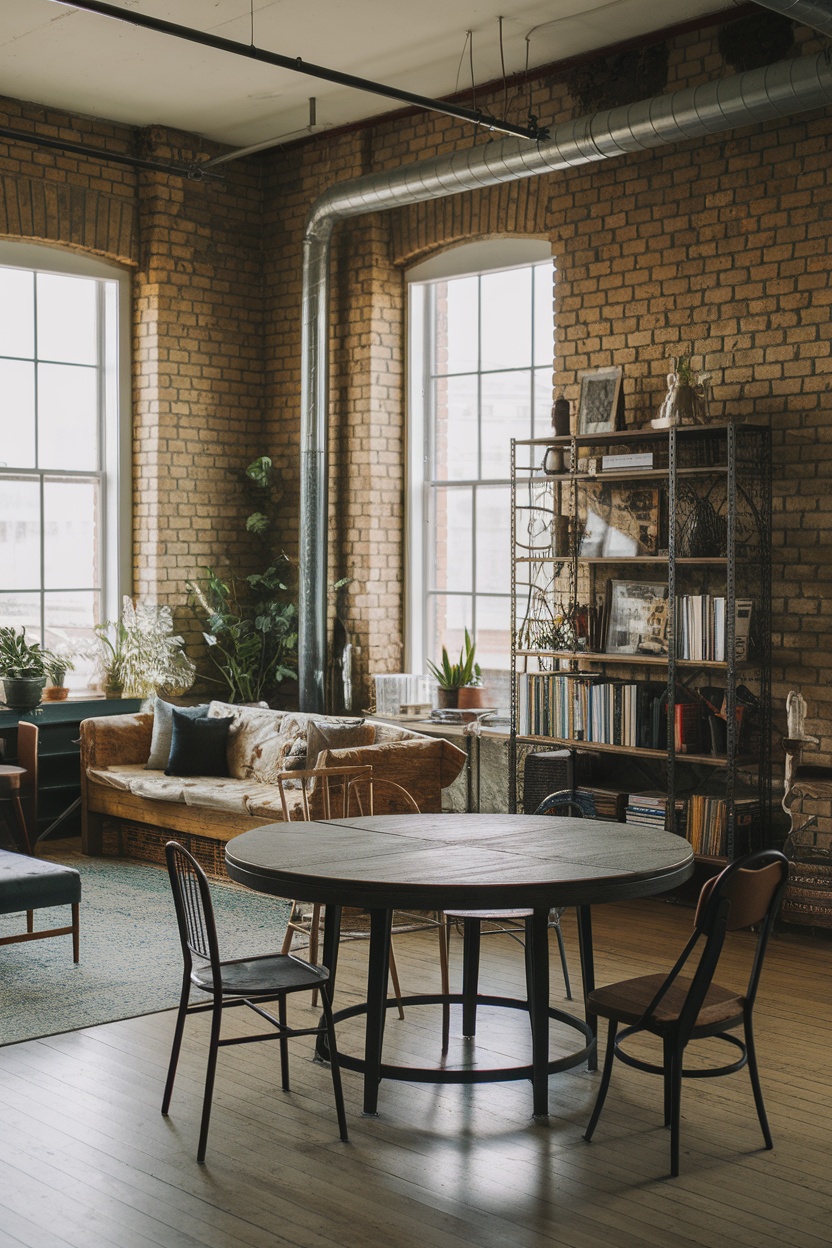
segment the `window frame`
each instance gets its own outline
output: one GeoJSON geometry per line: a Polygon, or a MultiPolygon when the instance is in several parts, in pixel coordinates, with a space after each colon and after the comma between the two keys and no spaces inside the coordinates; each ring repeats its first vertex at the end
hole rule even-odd
{"type": "MultiPolygon", "coordinates": [[[[101,558],[100,608],[103,620],[120,617],[122,597],[132,591],[132,484],[131,279],[128,270],[92,256],[42,244],[0,239],[0,267],[26,271],[96,279],[98,307],[98,361],[97,367],[99,459],[96,471],[31,468],[2,469],[12,474],[41,482],[41,507],[43,498],[42,483],[50,479],[97,479],[100,483],[103,540],[101,558]]],[[[40,625],[43,636],[45,596],[48,592],[41,574],[38,592],[40,599],[40,625]]],[[[43,529],[41,525],[41,570],[43,566],[43,529]]]]}
{"type": "MultiPolygon", "coordinates": [[[[407,373],[406,396],[405,568],[404,605],[405,665],[407,671],[426,672],[426,660],[438,658],[426,652],[431,547],[426,538],[433,478],[429,475],[431,451],[427,432],[432,428],[432,391],[429,384],[433,377],[429,364],[431,342],[427,327],[428,285],[456,278],[488,275],[492,273],[535,266],[555,260],[549,240],[526,238],[504,238],[471,242],[444,251],[406,271],[407,293],[405,325],[407,373]]],[[[510,475],[503,479],[477,477],[476,487],[510,486],[510,475]]],[[[482,370],[480,358],[475,373],[479,395],[483,377],[491,370],[482,370]]],[[[530,373],[536,368],[532,354],[530,373]]],[[[468,596],[476,598],[476,586],[468,596]]],[[[506,585],[506,597],[510,597],[510,586],[506,585]]],[[[483,418],[478,410],[478,426],[483,418]]],[[[476,546],[472,553],[475,567],[476,546]]]]}

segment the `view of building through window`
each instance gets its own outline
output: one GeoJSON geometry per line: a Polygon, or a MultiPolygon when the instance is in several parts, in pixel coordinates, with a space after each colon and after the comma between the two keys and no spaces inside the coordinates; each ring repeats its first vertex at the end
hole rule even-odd
{"type": "Polygon", "coordinates": [[[477,658],[483,670],[508,672],[510,649],[510,439],[545,435],[550,427],[553,357],[553,262],[411,284],[411,366],[415,374],[410,403],[422,409],[412,413],[411,430],[424,447],[424,477],[420,501],[422,538],[421,560],[412,560],[412,611],[424,614],[413,630],[412,658],[415,669],[426,660],[437,660],[444,644],[453,658],[460,651],[466,626],[477,639],[477,658]]]}
{"type": "MultiPolygon", "coordinates": [[[[108,415],[117,408],[115,354],[117,333],[118,282],[24,268],[0,267],[0,624],[26,628],[27,637],[55,650],[75,647],[104,617],[106,563],[105,505],[106,471],[105,443],[108,415]]],[[[88,673],[81,661],[71,683],[84,685],[88,673]]]]}

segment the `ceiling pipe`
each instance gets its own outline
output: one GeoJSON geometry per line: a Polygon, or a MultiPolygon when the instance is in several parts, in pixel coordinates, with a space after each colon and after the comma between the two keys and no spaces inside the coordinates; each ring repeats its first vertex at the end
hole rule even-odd
{"type": "Polygon", "coordinates": [[[807,27],[832,37],[832,3],[828,0],[755,0],[758,5],[787,17],[807,27]]]}
{"type": "Polygon", "coordinates": [[[200,45],[327,81],[353,89],[385,97],[423,109],[448,115],[491,131],[519,137],[532,142],[548,136],[548,129],[538,126],[535,118],[529,117],[529,127],[516,126],[485,113],[409,92],[370,80],[347,74],[305,61],[299,57],[290,57],[236,41],[230,40],[189,27],[159,19],[98,0],[52,0],[62,5],[117,20],[158,33],[183,39],[200,45]]]}
{"type": "Polygon", "coordinates": [[[556,127],[549,140],[535,149],[511,139],[460,150],[449,155],[354,179],[330,188],[313,205],[306,223],[303,247],[299,637],[299,707],[319,714],[325,711],[328,491],[328,344],[330,243],[335,223],[348,218],[456,194],[724,132],[832,104],[832,69],[828,50],[813,57],[799,58],[581,118],[556,127]]]}

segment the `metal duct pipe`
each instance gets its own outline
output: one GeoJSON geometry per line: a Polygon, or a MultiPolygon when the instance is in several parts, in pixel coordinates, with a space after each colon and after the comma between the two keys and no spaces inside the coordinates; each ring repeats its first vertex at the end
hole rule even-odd
{"type": "Polygon", "coordinates": [[[805,26],[816,30],[827,35],[832,35],[832,3],[828,0],[756,0],[756,4],[783,15],[805,26]]]}
{"type": "Polygon", "coordinates": [[[309,213],[304,240],[302,328],[299,677],[301,709],[321,713],[325,708],[327,589],[328,289],[330,241],[335,223],[342,219],[469,191],[726,131],[821,107],[832,102],[832,67],[827,50],[813,57],[783,62],[718,81],[584,117],[557,127],[548,141],[534,148],[510,138],[335,185],[317,200],[309,213]]]}

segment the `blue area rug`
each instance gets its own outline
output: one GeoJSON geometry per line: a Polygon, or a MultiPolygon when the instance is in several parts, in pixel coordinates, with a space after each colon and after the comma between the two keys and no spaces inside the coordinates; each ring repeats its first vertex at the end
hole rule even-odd
{"type": "MultiPolygon", "coordinates": [[[[71,936],[0,947],[0,1045],[159,1011],[177,1006],[181,984],[182,960],[172,896],[166,868],[118,859],[87,858],[57,843],[44,849],[40,856],[75,867],[82,875],[80,964],[73,964],[71,936]]],[[[222,957],[233,958],[280,950],[288,915],[288,903],[231,884],[211,884],[222,957]]],[[[69,906],[35,911],[35,930],[70,923],[69,906]]],[[[25,931],[25,914],[0,915],[0,936],[25,931]]]]}

